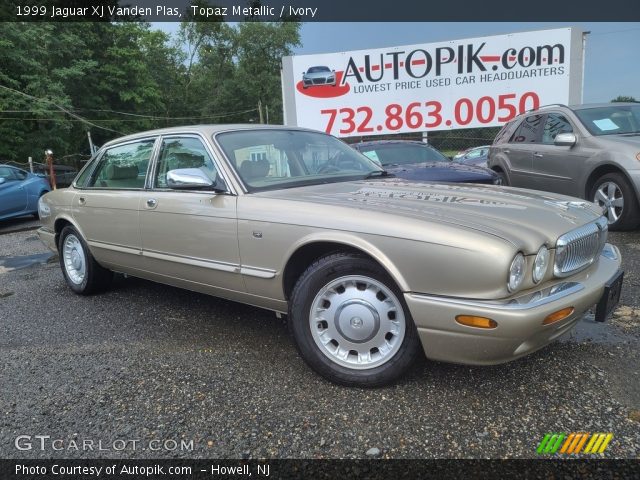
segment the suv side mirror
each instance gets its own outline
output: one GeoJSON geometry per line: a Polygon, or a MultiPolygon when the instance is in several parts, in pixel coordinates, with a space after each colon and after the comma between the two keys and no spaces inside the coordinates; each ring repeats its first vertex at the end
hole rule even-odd
{"type": "Polygon", "coordinates": [[[576,135],[573,133],[560,133],[555,137],[554,141],[554,145],[559,146],[566,146],[571,147],[575,145],[577,141],[576,135]]]}
{"type": "Polygon", "coordinates": [[[4,184],[6,181],[7,180],[3,177],[0,177],[0,185],[4,184]]]}

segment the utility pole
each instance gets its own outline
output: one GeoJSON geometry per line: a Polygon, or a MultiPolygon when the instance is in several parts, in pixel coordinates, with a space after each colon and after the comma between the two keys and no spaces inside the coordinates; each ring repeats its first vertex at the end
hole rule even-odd
{"type": "Polygon", "coordinates": [[[53,190],[56,190],[56,180],[54,168],[53,152],[49,149],[48,148],[45,152],[46,158],[46,162],[49,168],[49,181],[53,190]]]}
{"type": "Polygon", "coordinates": [[[262,103],[260,99],[258,102],[259,120],[260,124],[263,124],[264,122],[262,107],[262,103]]]}
{"type": "Polygon", "coordinates": [[[95,148],[92,141],[91,135],[89,130],[88,129],[87,134],[90,148],[90,152],[92,156],[95,152],[95,148]]]}

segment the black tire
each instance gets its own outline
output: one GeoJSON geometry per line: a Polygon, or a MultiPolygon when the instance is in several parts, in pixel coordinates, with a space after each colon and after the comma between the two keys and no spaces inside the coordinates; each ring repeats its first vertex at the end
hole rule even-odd
{"type": "Polygon", "coordinates": [[[69,225],[63,228],[60,234],[58,245],[59,259],[61,268],[66,282],[71,289],[76,293],[83,295],[87,295],[105,290],[110,286],[113,278],[113,272],[101,266],[96,262],[89,249],[85,241],[76,229],[69,225]],[[80,281],[72,279],[71,274],[65,263],[65,254],[64,250],[67,239],[72,236],[77,240],[81,246],[82,252],[75,251],[79,258],[84,262],[84,274],[80,281]]]}
{"type": "MultiPolygon", "coordinates": [[[[343,252],[330,254],[319,259],[309,266],[296,283],[292,293],[289,308],[289,329],[294,338],[296,346],[301,356],[310,367],[326,379],[344,386],[377,387],[389,384],[401,377],[415,360],[421,349],[417,331],[401,291],[387,273],[375,261],[360,255],[343,252]],[[372,280],[386,288],[397,301],[397,306],[401,308],[404,319],[404,337],[398,336],[396,349],[382,364],[362,369],[352,368],[339,364],[320,348],[312,336],[310,319],[312,306],[317,295],[332,282],[351,276],[372,280]]],[[[373,331],[384,333],[379,320],[373,331]]],[[[342,313],[345,302],[336,310],[342,313]]],[[[362,325],[362,320],[357,317],[357,322],[362,325]]],[[[350,320],[352,325],[355,317],[350,320]]],[[[352,302],[359,301],[352,298],[352,302]]],[[[395,320],[402,321],[394,316],[395,320]]]]}
{"type": "Polygon", "coordinates": [[[622,198],[623,205],[621,209],[613,207],[615,212],[614,215],[610,215],[608,210],[606,215],[609,220],[609,229],[613,231],[618,230],[631,230],[636,228],[640,223],[640,209],[638,205],[638,200],[632,187],[624,175],[620,173],[614,172],[603,175],[596,181],[590,193],[589,200],[597,203],[603,207],[604,203],[602,199],[598,194],[598,190],[607,184],[613,184],[617,190],[615,197],[622,198]],[[611,216],[618,215],[617,220],[612,221],[611,216]],[[621,196],[618,197],[617,193],[621,196]]]}
{"type": "Polygon", "coordinates": [[[494,171],[498,176],[500,178],[500,182],[499,185],[504,186],[510,186],[509,178],[508,177],[504,171],[500,169],[495,169],[494,171]]]}

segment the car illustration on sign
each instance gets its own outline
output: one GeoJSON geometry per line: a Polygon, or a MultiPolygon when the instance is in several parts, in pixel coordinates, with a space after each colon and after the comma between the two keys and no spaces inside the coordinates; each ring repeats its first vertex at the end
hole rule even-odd
{"type": "Polygon", "coordinates": [[[302,80],[304,89],[314,86],[320,86],[325,85],[336,86],[336,75],[335,71],[326,66],[313,66],[308,68],[306,72],[303,72],[302,80]]]}
{"type": "Polygon", "coordinates": [[[374,387],[398,380],[422,351],[433,360],[480,365],[506,362],[538,350],[571,329],[596,304],[596,320],[604,321],[618,301],[622,282],[621,259],[617,247],[607,244],[607,220],[596,205],[567,196],[488,185],[411,183],[392,177],[375,163],[331,135],[299,128],[261,125],[204,125],[148,131],[117,139],[104,145],[68,188],[48,193],[39,201],[42,221],[39,237],[58,254],[64,278],[74,292],[85,295],[107,288],[115,271],[268,309],[287,316],[289,328],[301,357],[319,374],[339,384],[374,387]]]}

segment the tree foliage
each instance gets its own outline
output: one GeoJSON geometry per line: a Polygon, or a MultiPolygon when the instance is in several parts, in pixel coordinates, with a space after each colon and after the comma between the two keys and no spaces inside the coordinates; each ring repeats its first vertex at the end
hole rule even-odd
{"type": "Polygon", "coordinates": [[[611,100],[612,103],[616,103],[633,102],[638,103],[638,100],[631,96],[623,96],[621,95],[611,100]]]}
{"type": "Polygon", "coordinates": [[[280,76],[280,57],[291,54],[293,47],[299,45],[299,24],[295,22],[270,23],[250,22],[232,25],[221,22],[194,22],[187,18],[173,37],[142,22],[5,23],[0,41],[0,133],[0,161],[25,162],[29,156],[41,160],[45,149],[52,148],[58,161],[89,153],[87,130],[98,145],[120,135],[155,128],[185,124],[247,122],[259,121],[258,104],[268,111],[270,123],[280,123],[282,119],[280,76]]]}

